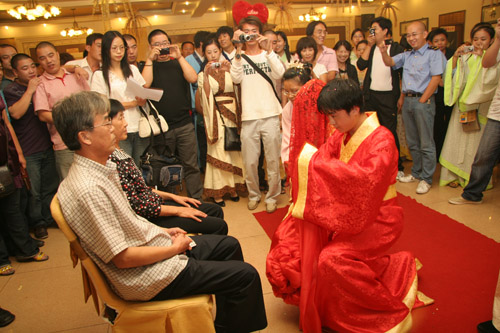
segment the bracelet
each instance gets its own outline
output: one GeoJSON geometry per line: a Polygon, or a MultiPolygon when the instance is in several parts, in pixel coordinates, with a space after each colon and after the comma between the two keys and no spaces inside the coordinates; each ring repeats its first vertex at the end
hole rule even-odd
{"type": "Polygon", "coordinates": [[[153,64],[144,64],[144,66],[153,66],[153,64]]]}

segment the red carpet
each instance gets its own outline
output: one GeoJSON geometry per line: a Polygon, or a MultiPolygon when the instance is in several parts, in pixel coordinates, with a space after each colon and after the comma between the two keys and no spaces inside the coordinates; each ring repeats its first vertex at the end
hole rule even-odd
{"type": "MultiPolygon", "coordinates": [[[[477,332],[476,327],[479,322],[491,320],[493,299],[500,267],[500,244],[441,214],[418,203],[414,199],[398,194],[398,199],[405,212],[405,227],[402,235],[390,252],[410,249],[424,266],[419,272],[419,290],[435,300],[435,304],[413,311],[414,324],[412,332],[477,332]]],[[[287,207],[279,209],[274,213],[260,212],[253,214],[270,238],[287,212],[287,207]]]]}

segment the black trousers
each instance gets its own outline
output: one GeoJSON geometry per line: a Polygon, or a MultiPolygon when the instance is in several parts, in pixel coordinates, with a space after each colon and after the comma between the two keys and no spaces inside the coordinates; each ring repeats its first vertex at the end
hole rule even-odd
{"type": "Polygon", "coordinates": [[[186,267],[170,284],[152,299],[152,301],[171,299],[200,294],[215,294],[217,310],[215,322],[216,331],[232,333],[249,332],[263,329],[267,326],[267,322],[261,284],[259,275],[255,268],[249,264],[244,262],[241,248],[237,240],[231,236],[209,235],[191,237],[198,245],[186,254],[190,257],[186,267]]]}
{"type": "MultiPolygon", "coordinates": [[[[377,114],[380,124],[390,130],[394,137],[396,146],[398,151],[400,154],[400,146],[399,139],[397,133],[397,103],[399,96],[395,96],[392,91],[383,92],[370,90],[369,93],[369,97],[366,101],[365,110],[370,111],[375,110],[377,114]]],[[[398,170],[403,172],[404,168],[401,157],[399,153],[398,163],[398,170]]]]}
{"type": "MultiPolygon", "coordinates": [[[[224,220],[224,215],[221,207],[212,203],[203,203],[198,207],[193,207],[207,214],[206,218],[199,217],[202,222],[195,221],[194,219],[175,216],[160,216],[149,221],[161,227],[168,228],[178,227],[189,233],[214,234],[221,235],[228,235],[228,228],[227,224],[224,220]]],[[[171,206],[184,207],[176,202],[167,201],[163,204],[171,206]]]]}

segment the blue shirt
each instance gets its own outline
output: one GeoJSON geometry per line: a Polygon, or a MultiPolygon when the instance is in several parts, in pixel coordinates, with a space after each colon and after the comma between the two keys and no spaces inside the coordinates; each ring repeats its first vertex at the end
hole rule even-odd
{"type": "MultiPolygon", "coordinates": [[[[194,56],[195,52],[185,58],[187,62],[191,65],[196,72],[197,74],[201,71],[201,67],[197,60],[196,60],[194,56]]],[[[193,84],[190,84],[191,88],[191,94],[192,108],[194,111],[195,107],[195,95],[198,87],[197,82],[193,84]]],[[[199,59],[203,62],[204,61],[204,57],[199,59]]]]}
{"type": "Polygon", "coordinates": [[[403,67],[402,90],[404,92],[424,93],[433,76],[442,75],[446,67],[446,59],[441,51],[430,48],[427,43],[418,50],[412,50],[403,52],[392,57],[395,63],[395,65],[391,68],[396,69],[403,67]]]}

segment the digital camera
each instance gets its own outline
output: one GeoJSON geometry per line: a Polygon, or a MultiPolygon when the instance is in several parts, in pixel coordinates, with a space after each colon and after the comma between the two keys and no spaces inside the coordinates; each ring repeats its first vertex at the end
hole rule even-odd
{"type": "Polygon", "coordinates": [[[160,55],[166,55],[170,54],[170,49],[168,48],[163,48],[161,49],[160,50],[160,55]]]}
{"type": "Polygon", "coordinates": [[[241,34],[239,38],[240,42],[244,43],[245,42],[251,41],[257,39],[258,35],[256,34],[241,34]]]}
{"type": "Polygon", "coordinates": [[[211,68],[220,68],[221,64],[218,62],[213,63],[211,64],[211,68]]]}
{"type": "Polygon", "coordinates": [[[474,46],[470,45],[471,46],[465,46],[463,50],[464,54],[465,53],[473,52],[474,50],[474,46]]]}

